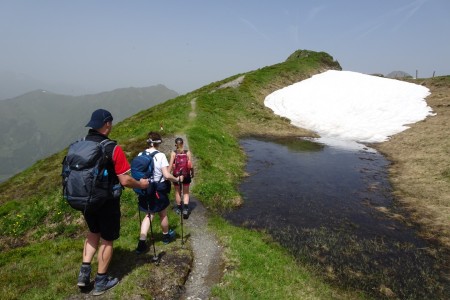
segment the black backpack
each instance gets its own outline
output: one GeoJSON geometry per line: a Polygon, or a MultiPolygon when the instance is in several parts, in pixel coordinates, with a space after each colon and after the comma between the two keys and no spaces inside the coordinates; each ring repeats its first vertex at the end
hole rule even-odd
{"type": "Polygon", "coordinates": [[[106,139],[101,142],[91,141],[84,139],[72,143],[69,147],[68,152],[62,163],[62,176],[63,196],[71,207],[77,210],[85,212],[91,212],[96,210],[102,206],[106,200],[113,197],[113,181],[116,176],[112,174],[108,175],[108,171],[106,167],[107,158],[105,149],[107,145],[116,144],[115,141],[106,139]]]}

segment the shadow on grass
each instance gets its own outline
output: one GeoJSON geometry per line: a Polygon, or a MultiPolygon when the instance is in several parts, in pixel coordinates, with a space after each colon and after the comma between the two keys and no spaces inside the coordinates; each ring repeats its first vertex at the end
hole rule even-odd
{"type": "Polygon", "coordinates": [[[156,259],[154,259],[155,256],[151,244],[149,248],[145,253],[137,254],[136,252],[121,248],[114,249],[114,255],[109,270],[112,276],[117,277],[121,281],[125,277],[136,269],[144,265],[151,263],[158,265],[166,254],[166,251],[160,251],[156,249],[156,259]]]}
{"type": "MultiPolygon", "coordinates": [[[[116,277],[127,286],[126,291],[120,291],[120,295],[113,293],[113,295],[122,297],[124,294],[133,299],[139,299],[144,298],[150,295],[154,299],[178,299],[183,291],[183,286],[189,273],[193,259],[189,245],[181,245],[181,241],[178,239],[169,244],[156,243],[155,253],[151,244],[145,253],[138,254],[133,250],[118,248],[114,250],[113,260],[110,265],[109,272],[110,275],[116,277]],[[127,280],[126,277],[130,277],[131,281],[127,280]],[[136,276],[135,272],[140,275],[136,276]]],[[[82,292],[84,296],[90,298],[93,284],[82,292]]],[[[161,234],[154,237],[157,241],[161,234]]],[[[112,297],[109,292],[106,297],[112,297]]]]}

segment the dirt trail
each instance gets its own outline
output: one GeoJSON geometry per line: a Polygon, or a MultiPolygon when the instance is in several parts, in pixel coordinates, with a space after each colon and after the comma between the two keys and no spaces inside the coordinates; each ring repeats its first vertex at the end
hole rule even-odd
{"type": "MultiPolygon", "coordinates": [[[[194,256],[193,265],[191,271],[185,284],[185,289],[181,299],[191,300],[208,299],[210,294],[211,287],[215,284],[219,282],[222,275],[222,248],[214,234],[207,228],[208,219],[207,216],[207,211],[200,201],[191,195],[189,207],[191,208],[192,212],[188,220],[184,221],[186,239],[191,243],[194,256]]],[[[196,116],[196,98],[191,100],[191,111],[189,116],[191,122],[196,116]]],[[[185,135],[181,135],[184,141],[186,148],[189,149],[189,141],[185,135]]],[[[195,153],[193,153],[193,163],[195,168],[195,153]]],[[[195,177],[192,184],[195,185],[195,177]]]]}
{"type": "Polygon", "coordinates": [[[222,248],[213,233],[208,230],[207,225],[207,212],[203,205],[196,199],[191,196],[190,205],[193,209],[192,213],[188,220],[185,220],[186,230],[186,235],[191,244],[194,255],[193,267],[185,284],[185,291],[181,299],[208,299],[212,285],[218,283],[222,275],[222,248]]]}

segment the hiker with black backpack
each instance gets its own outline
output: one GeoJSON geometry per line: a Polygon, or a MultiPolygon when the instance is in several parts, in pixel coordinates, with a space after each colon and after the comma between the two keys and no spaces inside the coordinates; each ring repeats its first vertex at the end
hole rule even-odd
{"type": "Polygon", "coordinates": [[[117,284],[120,280],[107,275],[107,270],[113,254],[113,241],[119,238],[120,230],[120,197],[123,187],[146,189],[149,185],[148,179],[135,180],[129,174],[130,166],[122,149],[115,141],[109,140],[108,136],[112,129],[113,118],[109,110],[99,109],[93,112],[90,120],[86,126],[91,128],[85,138],[70,145],[68,153],[63,162],[63,196],[71,206],[81,211],[86,221],[89,231],[84,244],[82,264],[79,273],[77,285],[81,288],[90,287],[91,262],[96,252],[98,252],[98,268],[94,283],[93,295],[100,295],[117,284]]]}
{"type": "Polygon", "coordinates": [[[179,216],[181,213],[184,219],[188,219],[190,214],[189,206],[189,202],[190,198],[189,193],[190,185],[194,176],[194,170],[192,164],[192,155],[190,151],[184,148],[184,143],[183,138],[179,137],[175,139],[175,145],[176,149],[171,152],[171,156],[169,165],[169,170],[174,176],[183,175],[183,179],[181,182],[182,188],[179,182],[174,182],[175,193],[175,197],[176,205],[174,209],[179,216]],[[181,199],[181,191],[182,195],[183,199],[181,199]]]}
{"type": "Polygon", "coordinates": [[[179,180],[183,180],[183,176],[174,177],[169,171],[169,164],[166,155],[158,150],[162,140],[161,135],[157,132],[149,132],[147,141],[148,147],[145,151],[141,152],[131,163],[131,168],[132,175],[135,179],[144,176],[150,179],[150,187],[143,191],[134,189],[138,196],[138,209],[146,214],[141,223],[140,234],[138,244],[135,253],[140,254],[146,252],[149,248],[147,244],[147,235],[154,217],[157,212],[159,214],[163,236],[162,240],[165,245],[169,243],[175,238],[175,232],[169,228],[169,223],[167,213],[167,208],[170,204],[168,194],[170,191],[170,181],[175,182],[179,180]],[[145,170],[150,168],[149,174],[145,174],[145,170]]]}

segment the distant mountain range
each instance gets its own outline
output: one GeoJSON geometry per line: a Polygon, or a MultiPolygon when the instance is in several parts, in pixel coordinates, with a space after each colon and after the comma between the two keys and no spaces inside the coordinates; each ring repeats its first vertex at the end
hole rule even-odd
{"type": "Polygon", "coordinates": [[[0,101],[22,95],[30,91],[41,89],[50,90],[56,93],[68,95],[83,95],[96,93],[99,91],[93,92],[88,90],[88,89],[78,85],[64,82],[48,82],[33,77],[27,74],[14,72],[0,69],[0,101]]]}
{"type": "Polygon", "coordinates": [[[143,110],[178,96],[178,93],[162,85],[140,88],[124,88],[92,95],[78,96],[71,96],[58,94],[43,90],[36,90],[17,97],[0,101],[0,161],[0,182],[23,170],[38,160],[60,151],[73,141],[84,136],[87,131],[86,125],[90,118],[92,111],[98,108],[103,108],[108,110],[113,114],[114,122],[118,122],[143,110]]]}

